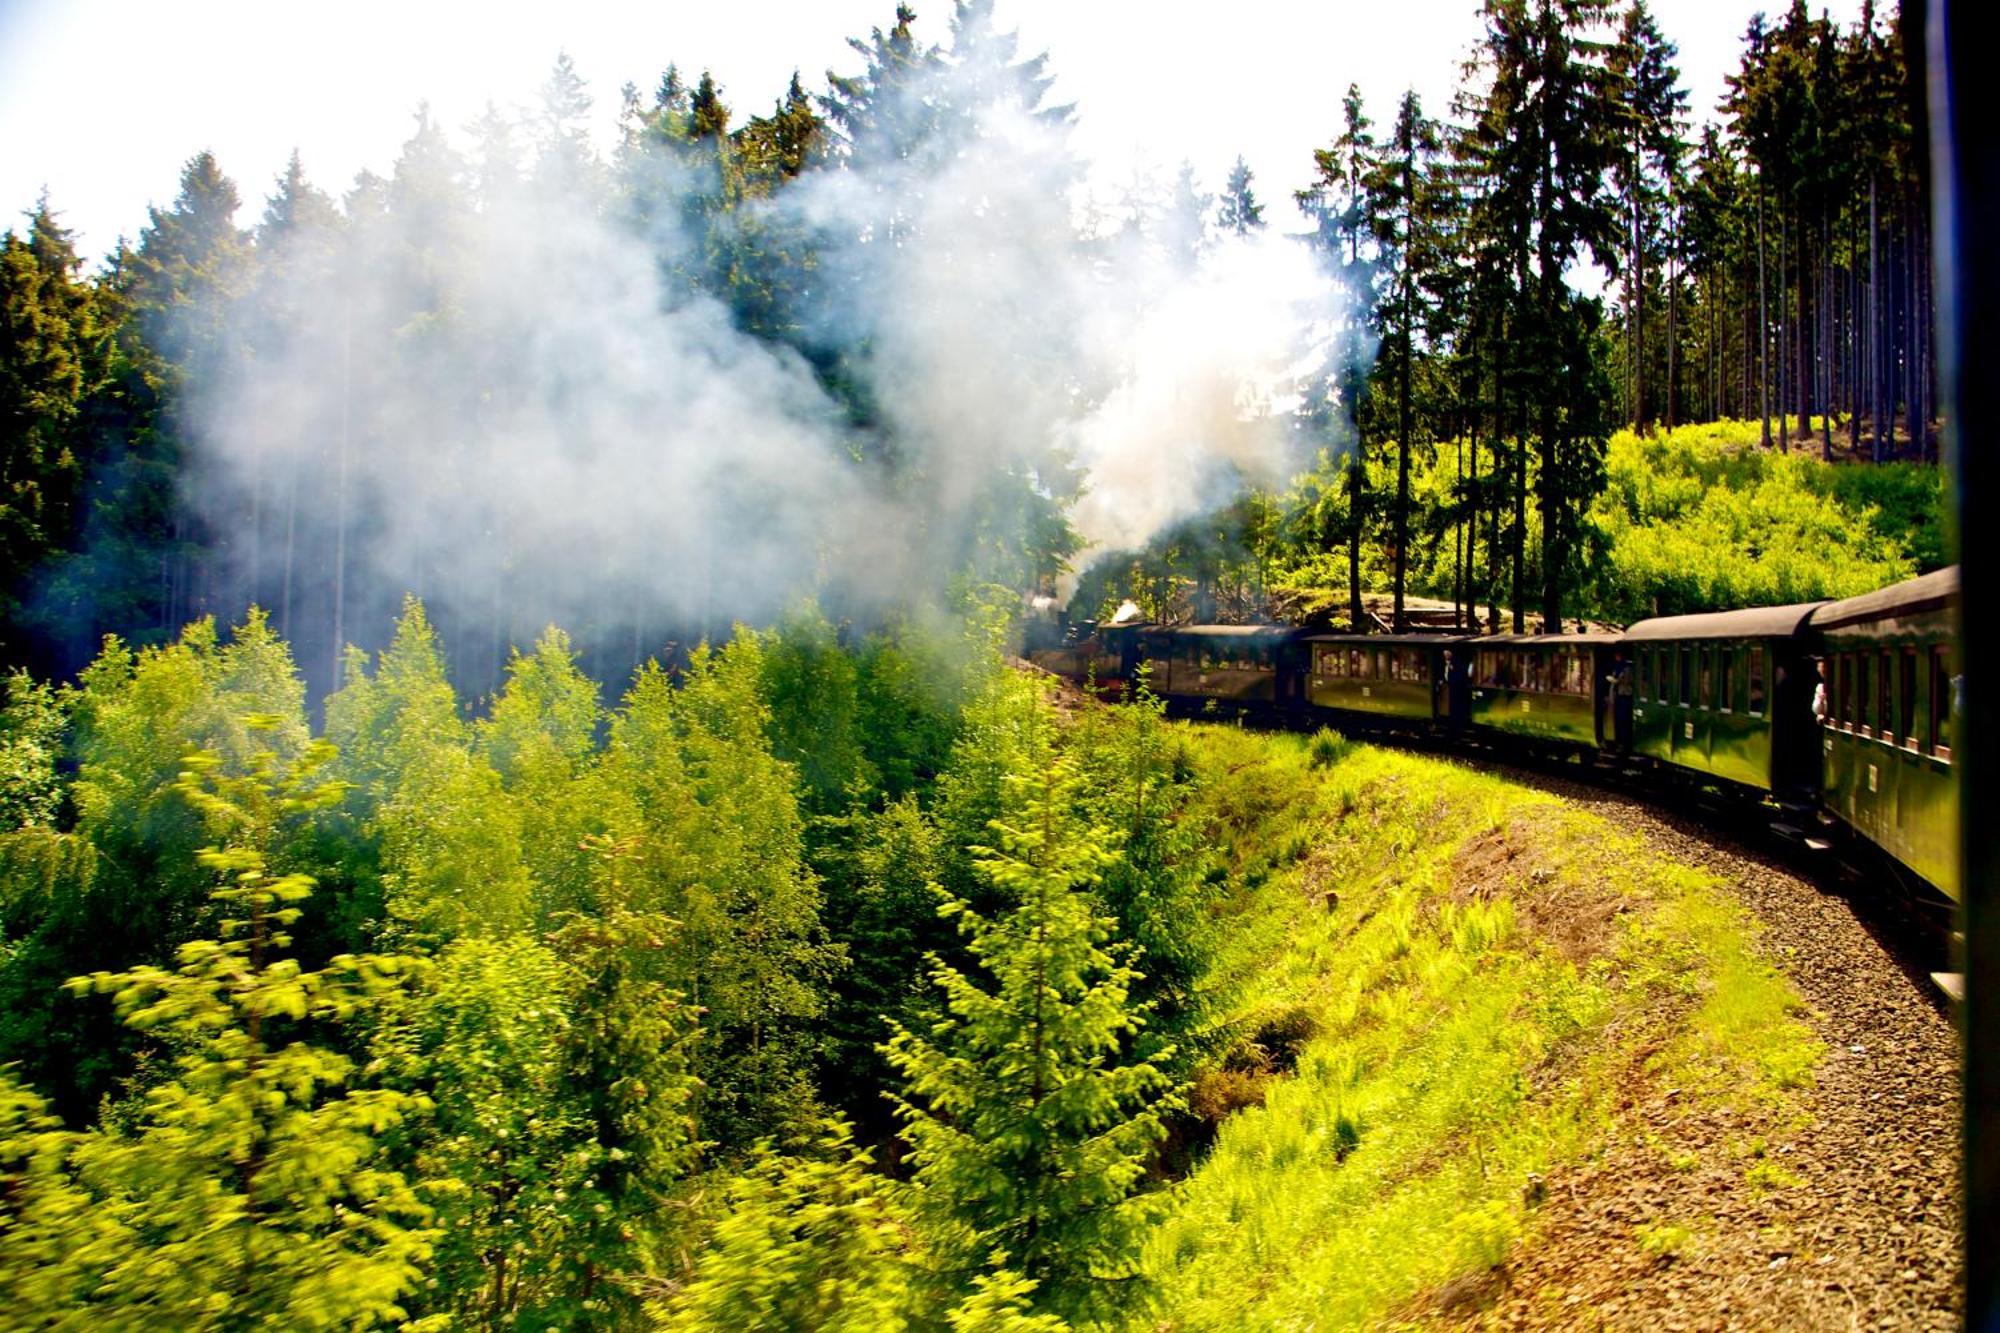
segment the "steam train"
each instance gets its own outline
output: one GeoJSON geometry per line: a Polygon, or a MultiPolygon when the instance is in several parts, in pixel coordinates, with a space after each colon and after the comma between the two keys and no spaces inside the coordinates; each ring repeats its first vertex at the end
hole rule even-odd
{"type": "Polygon", "coordinates": [[[1147,687],[1176,711],[1252,715],[1291,726],[1331,725],[1354,733],[1419,734],[1442,744],[1583,760],[1658,782],[1692,783],[1769,803],[1796,821],[1870,843],[1917,880],[1954,902],[1959,896],[1957,791],[1951,751],[1963,694],[1956,633],[1960,581],[1956,566],[1851,599],[1641,620],[1621,633],[1502,635],[1325,633],[1277,625],[1050,624],[1028,638],[1027,658],[1048,671],[1116,696],[1146,672],[1147,687]]]}

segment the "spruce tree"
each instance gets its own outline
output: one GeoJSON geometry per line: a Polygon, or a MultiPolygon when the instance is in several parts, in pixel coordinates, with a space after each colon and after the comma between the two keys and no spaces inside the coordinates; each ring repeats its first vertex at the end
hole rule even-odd
{"type": "Polygon", "coordinates": [[[1222,232],[1243,235],[1264,228],[1263,207],[1256,199],[1252,185],[1253,174],[1240,154],[1233,164],[1224,185],[1216,217],[1217,226],[1222,232]]]}
{"type": "Polygon", "coordinates": [[[1370,345],[1377,318],[1377,274],[1372,247],[1367,244],[1373,207],[1368,185],[1377,150],[1359,87],[1351,84],[1342,99],[1343,131],[1331,146],[1314,151],[1318,179],[1300,198],[1318,222],[1316,242],[1326,255],[1346,304],[1331,376],[1332,415],[1339,427],[1335,443],[1345,454],[1345,517],[1338,529],[1348,548],[1348,595],[1350,626],[1357,634],[1366,628],[1361,585],[1361,550],[1372,508],[1368,492],[1367,436],[1363,405],[1372,359],[1370,345]]]}
{"type": "Polygon", "coordinates": [[[941,910],[960,925],[975,971],[937,963],[931,975],[943,994],[944,1014],[920,1032],[896,1024],[885,1054],[904,1082],[895,1099],[915,1170],[910,1196],[939,1272],[957,1289],[979,1274],[1012,1270],[1034,1284],[1035,1306],[1070,1319],[1105,1316],[1138,1278],[1138,1250],[1156,1199],[1141,1193],[1148,1164],[1164,1133],[1162,1115],[1173,1103],[1162,1051],[1142,1059],[1130,1051],[1148,1016],[1130,997],[1139,975],[1129,948],[1114,941],[1114,920],[1102,913],[1091,890],[1114,858],[1105,833],[1078,818],[1079,782],[1073,761],[1050,753],[1044,740],[1035,770],[1011,776],[1007,816],[993,823],[999,846],[979,849],[976,869],[1005,904],[989,917],[954,897],[941,910]]]}

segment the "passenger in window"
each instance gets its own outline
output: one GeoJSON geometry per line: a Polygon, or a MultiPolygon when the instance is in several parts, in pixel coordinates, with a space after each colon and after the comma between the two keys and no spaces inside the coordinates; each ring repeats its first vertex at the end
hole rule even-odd
{"type": "Polygon", "coordinates": [[[1810,659],[1812,674],[1812,694],[1811,707],[1816,722],[1823,726],[1828,724],[1828,690],[1821,658],[1810,659]]]}

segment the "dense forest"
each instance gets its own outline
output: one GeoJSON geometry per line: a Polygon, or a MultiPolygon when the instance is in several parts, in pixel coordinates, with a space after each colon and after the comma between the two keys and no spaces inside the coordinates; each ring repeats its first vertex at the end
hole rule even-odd
{"type": "Polygon", "coordinates": [[[1,1293],[26,1325],[352,1327],[397,1320],[548,1327],[636,1321],[646,1305],[675,1325],[889,1327],[907,1315],[983,1328],[1023,1305],[1077,1319],[1112,1308],[1132,1281],[1153,1172],[1201,1006],[1190,990],[1205,950],[1203,861],[1173,824],[1185,793],[1153,710],[1133,707],[1069,735],[1029,680],[1001,668],[992,637],[911,626],[844,650],[810,611],[693,654],[676,679],[649,665],[608,711],[559,631],[513,659],[489,713],[467,721],[421,604],[410,602],[378,661],[356,653],[316,735],[288,649],[258,614],[225,639],[205,620],[164,648],[109,646],[75,686],[56,693],[17,674],[7,695],[0,873],[0,1165],[1,1293]],[[904,1187],[891,1198],[873,1162],[890,1150],[904,1187]]]}
{"type": "Polygon", "coordinates": [[[1408,591],[1450,602],[1452,623],[1518,631],[1576,615],[1610,619],[1857,592],[1943,563],[1936,423],[1936,362],[1922,90],[1906,56],[1911,25],[1868,7],[1847,30],[1793,2],[1776,24],[1754,19],[1716,119],[1693,124],[1675,58],[1645,4],[1564,3],[1487,4],[1487,28],[1452,107],[1435,116],[1411,93],[1378,125],[1350,86],[1338,135],[1317,155],[1318,183],[1298,197],[1354,312],[1325,380],[1308,388],[1302,428],[1337,442],[1288,487],[1262,488],[1099,572],[1083,600],[1094,610],[1129,596],[1150,614],[1256,614],[1276,602],[1336,615],[1359,628],[1404,626],[1408,591]],[[1627,541],[1636,529],[1676,528],[1684,510],[1698,527],[1670,540],[1688,563],[1659,579],[1627,541]],[[1906,465],[1868,478],[1745,456],[1754,451],[1906,465]],[[1575,276],[1594,265],[1606,295],[1584,295],[1575,276]],[[1679,425],[1749,422],[1673,440],[1679,425]],[[1739,511],[1720,525],[1695,509],[1739,511]]]}
{"type": "Polygon", "coordinates": [[[728,1327],[993,1330],[1228,1325],[1251,1295],[1287,1318],[1308,1298],[1272,1274],[1363,1272],[1341,1308],[1366,1319],[1512,1242],[1522,1185],[1609,1097],[1585,1079],[1535,1103],[1523,1063],[1587,1038],[1637,1062],[1659,995],[1728,994],[1688,1084],[1778,1107],[1809,1063],[1783,986],[1689,873],[1590,861],[1547,871],[1563,889],[1643,878],[1644,922],[1581,966],[1521,942],[1510,900],[1431,901],[1444,859],[1512,808],[1497,784],[1352,753],[1339,737],[1261,739],[1171,726],[1143,687],[1117,707],[1078,706],[1005,660],[1032,595],[1174,615],[1320,614],[1401,627],[1420,594],[1496,628],[1858,591],[1944,561],[1922,129],[1900,15],[1753,23],[1720,118],[1698,128],[1644,0],[1490,0],[1455,103],[1431,113],[1407,95],[1383,129],[1350,89],[1289,237],[1239,158],[1210,198],[1192,169],[1086,217],[1045,58],[1023,53],[985,0],[956,0],[942,43],[920,40],[911,9],[852,44],[857,68],[742,117],[708,73],[623,90],[616,151],[592,147],[587,85],[563,57],[527,118],[490,112],[462,142],[422,111],[392,170],[329,195],[295,157],[247,229],[238,185],[203,151],[141,233],[89,272],[46,197],[0,253],[0,1075],[0,1306],[25,1327],[728,1327]],[[1399,1200],[1446,1238],[1376,1217],[1367,1264],[1291,1245],[1288,1207],[1372,1208],[1333,1171],[1350,1159],[1423,1195],[1399,1200]],[[1449,1076],[1422,1087],[1384,1073],[1390,1047],[1429,1051],[1449,1076]],[[1130,367],[1147,330],[1184,343],[1151,382],[1130,367]],[[1675,913],[1702,923],[1700,948],[1655,948],[1675,913]],[[1506,1022],[1432,1021],[1462,991],[1506,1022]]]}
{"type": "MultiPolygon", "coordinates": [[[[1380,125],[1350,88],[1301,204],[1334,317],[1309,326],[1314,366],[1272,411],[1294,465],[1238,466],[1241,404],[1171,401],[1110,467],[1090,465],[1095,418],[1132,410],[1105,345],[1146,326],[1107,324],[1108,292],[1161,321],[1160,273],[1252,286],[1214,256],[1279,229],[1240,160],[1211,199],[1191,171],[1085,217],[1066,202],[1079,177],[1043,58],[1024,56],[985,4],[958,5],[942,46],[919,41],[910,9],[854,46],[862,68],[741,118],[710,76],[623,90],[619,148],[604,161],[584,133],[592,96],[565,58],[532,116],[487,115],[464,148],[424,112],[387,178],[365,173],[336,201],[294,160],[247,231],[238,187],[207,152],[187,163],[179,196],[88,274],[47,198],[3,242],[5,656],[51,674],[75,672],[107,632],[162,643],[200,613],[231,621],[257,603],[296,647],[316,695],[334,688],[347,642],[376,643],[405,592],[426,597],[463,685],[482,698],[500,685],[508,648],[560,619],[602,676],[776,610],[801,588],[864,620],[961,577],[1031,590],[1097,565],[1084,610],[1170,582],[1212,603],[1218,582],[1298,584],[1363,624],[1362,592],[1450,598],[1461,621],[1692,609],[1732,590],[1633,589],[1621,583],[1606,444],[1621,421],[1641,438],[1691,423],[1751,420],[1759,449],[1879,462],[1936,456],[1926,152],[1900,12],[1841,29],[1797,4],[1750,27],[1719,118],[1695,126],[1674,60],[1643,2],[1493,0],[1453,106],[1430,110],[1408,95],[1380,125]],[[1143,474],[1172,499],[1125,490],[1118,477],[1143,474]],[[1605,295],[1577,286],[1593,265],[1605,295]]],[[[1808,490],[1839,491],[1845,528],[1867,529],[1872,484],[1801,475],[1808,490]]],[[[1852,566],[1832,560],[1781,580],[1789,596],[1836,589],[1852,566]]],[[[1896,479],[1881,507],[1908,514],[1921,479],[1896,479]]],[[[1933,561],[1930,548],[1899,553],[1891,574],[1933,561]]]]}

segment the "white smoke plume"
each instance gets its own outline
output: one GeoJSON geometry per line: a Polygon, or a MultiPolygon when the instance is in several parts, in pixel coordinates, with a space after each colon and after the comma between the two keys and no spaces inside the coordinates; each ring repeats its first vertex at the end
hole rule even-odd
{"type": "Polygon", "coordinates": [[[1278,479],[1291,464],[1289,408],[1339,310],[1334,290],[1296,240],[1265,231],[1192,248],[1158,227],[1085,228],[1062,124],[1000,96],[969,102],[965,67],[946,61],[904,95],[960,109],[958,127],[932,155],[818,170],[738,211],[747,223],[811,237],[818,259],[801,346],[840,348],[880,413],[857,424],[798,351],[739,331],[726,308],[680,276],[704,260],[685,221],[708,184],[691,174],[637,223],[614,199],[610,171],[545,126],[540,161],[516,172],[490,120],[470,164],[427,124],[405,152],[395,181],[358,184],[339,233],[305,227],[266,235],[257,292],[231,309],[224,369],[197,377],[189,414],[198,441],[197,497],[228,544],[239,588],[278,612],[282,628],[329,659],[340,640],[379,641],[404,591],[424,595],[464,665],[491,678],[507,650],[552,621],[641,658],[665,635],[766,616],[802,590],[865,606],[922,600],[995,522],[996,476],[1065,500],[1088,551],[1136,547],[1167,525],[1230,499],[1243,478],[1278,479]],[[858,462],[887,443],[896,467],[858,462]]]}

